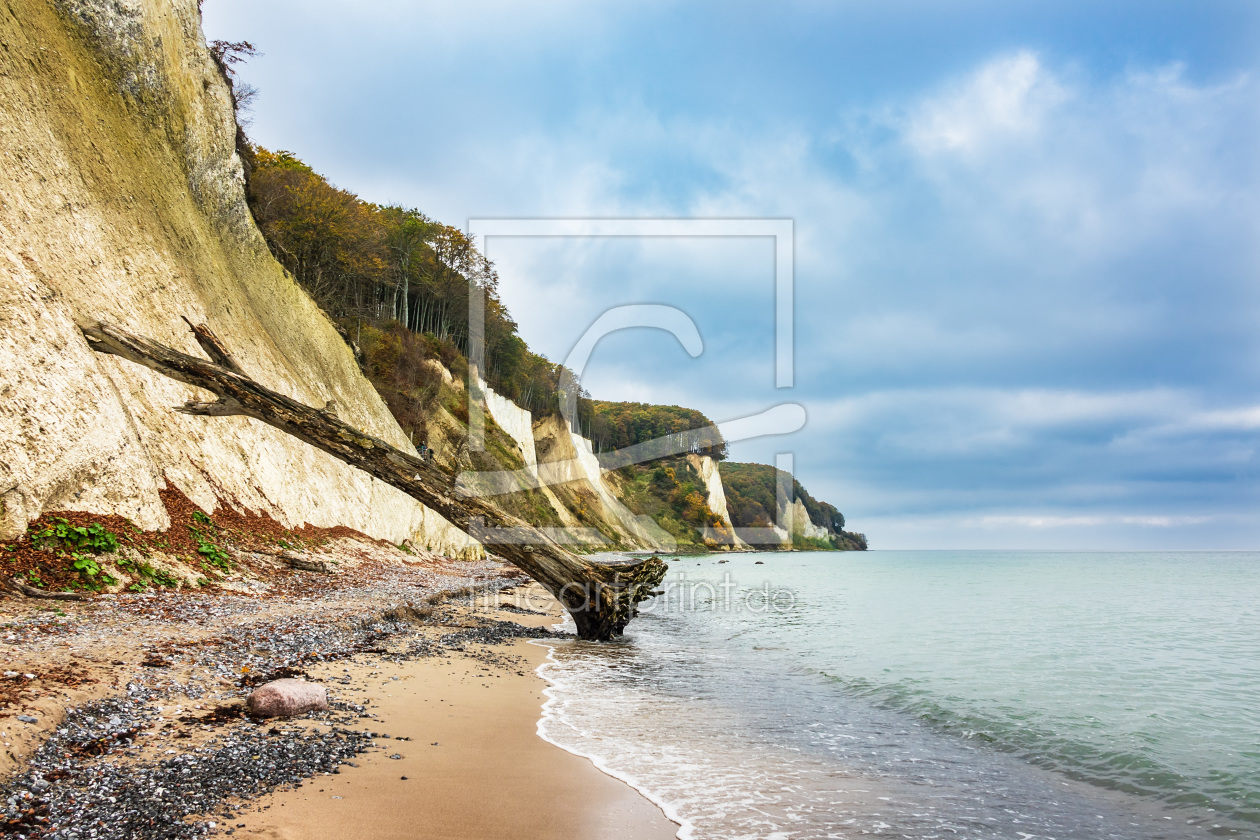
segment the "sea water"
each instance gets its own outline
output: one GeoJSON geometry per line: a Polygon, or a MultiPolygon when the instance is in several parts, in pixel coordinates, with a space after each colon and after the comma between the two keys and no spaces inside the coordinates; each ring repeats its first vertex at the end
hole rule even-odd
{"type": "Polygon", "coordinates": [[[1260,837],[1260,552],[1109,553],[872,551],[864,553],[764,553],[672,559],[665,594],[648,603],[621,641],[610,644],[555,641],[542,674],[551,683],[539,734],[636,786],[682,824],[684,838],[816,838],[874,836],[920,838],[1142,838],[1260,837]]]}

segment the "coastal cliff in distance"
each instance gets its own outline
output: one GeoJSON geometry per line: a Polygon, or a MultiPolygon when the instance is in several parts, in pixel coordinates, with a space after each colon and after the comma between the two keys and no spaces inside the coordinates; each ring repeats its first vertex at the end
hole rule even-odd
{"type": "MultiPolygon", "coordinates": [[[[496,277],[460,232],[399,208],[375,208],[392,226],[382,236],[409,235],[466,301],[466,277],[486,285],[494,364],[478,402],[488,418],[485,446],[470,452],[468,369],[458,314],[378,256],[364,262],[379,273],[347,280],[331,291],[277,257],[301,245],[283,241],[285,200],[303,189],[328,189],[354,214],[369,206],[332,188],[293,156],[250,148],[238,130],[230,70],[205,43],[196,0],[0,0],[4,69],[0,83],[0,355],[0,540],[15,540],[46,511],[75,511],[124,517],[146,532],[170,527],[172,491],[208,513],[223,507],[268,516],[284,527],[346,527],[380,540],[473,559],[484,555],[483,546],[410,497],[275,429],[242,417],[206,419],[181,416],[172,407],[205,394],[142,368],[91,352],[76,325],[102,320],[194,355],[202,355],[185,322],[209,325],[252,378],[309,406],[335,405],[340,419],[409,453],[422,446],[444,470],[511,473],[521,485],[495,499],[502,508],[583,548],[662,550],[746,547],[735,533],[743,523],[728,506],[727,467],[704,452],[609,473],[599,468],[596,444],[564,425],[553,408],[560,369],[528,351],[494,294],[496,277]]],[[[830,527],[806,510],[804,537],[827,543],[830,527]]],[[[398,252],[391,239],[380,253],[398,252]]]]}

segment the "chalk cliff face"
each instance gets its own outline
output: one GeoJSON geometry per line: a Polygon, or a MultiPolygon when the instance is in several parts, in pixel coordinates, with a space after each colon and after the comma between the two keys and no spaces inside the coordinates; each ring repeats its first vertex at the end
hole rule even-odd
{"type": "Polygon", "coordinates": [[[672,542],[667,534],[648,517],[636,517],[617,497],[605,480],[591,441],[569,430],[569,437],[575,456],[575,461],[582,476],[593,487],[603,506],[605,517],[620,526],[633,541],[650,548],[665,548],[672,542]]]}
{"type": "Polygon", "coordinates": [[[486,384],[480,383],[487,412],[497,425],[513,439],[520,450],[526,471],[531,474],[571,535],[588,529],[573,513],[574,501],[561,498],[565,488],[588,493],[596,502],[597,510],[587,512],[599,518],[604,531],[610,531],[628,545],[643,548],[672,548],[672,539],[647,517],[636,517],[621,501],[599,464],[590,441],[567,429],[561,418],[554,416],[534,422],[531,413],[498,394],[486,384]],[[546,454],[540,459],[540,449],[546,454]]]}
{"type": "Polygon", "coordinates": [[[536,448],[533,432],[533,421],[531,412],[500,395],[483,382],[478,383],[484,396],[485,408],[498,426],[504,430],[516,443],[519,448],[527,471],[537,478],[537,459],[536,448]]]}
{"type": "Polygon", "coordinates": [[[812,522],[807,509],[801,500],[797,497],[791,505],[777,505],[776,522],[771,526],[781,542],[789,542],[794,534],[810,538],[826,539],[831,535],[826,528],[817,525],[812,522]],[[780,526],[787,523],[788,528],[780,526]]]}
{"type": "MultiPolygon", "coordinates": [[[[817,525],[812,522],[808,511],[801,500],[797,497],[791,507],[791,515],[792,530],[808,538],[826,539],[831,533],[825,528],[817,525]]],[[[787,521],[785,518],[779,521],[787,521]]]]}
{"type": "Polygon", "coordinates": [[[643,548],[670,550],[676,545],[674,539],[647,516],[636,516],[621,502],[598,461],[590,441],[571,431],[559,416],[549,416],[534,423],[534,435],[538,452],[538,469],[541,480],[561,495],[567,490],[588,494],[597,508],[595,513],[607,527],[622,537],[625,542],[643,548]]]}
{"type": "MultiPolygon", "coordinates": [[[[14,538],[44,510],[70,509],[124,515],[146,530],[169,525],[158,491],[173,484],[208,512],[220,504],[269,513],[285,525],[347,526],[395,543],[407,540],[453,556],[482,555],[479,544],[413,499],[289,436],[246,418],[194,418],[174,413],[171,407],[209,395],[88,348],[75,323],[104,320],[194,355],[202,355],[182,318],[209,325],[252,378],[311,406],[335,400],[342,419],[409,452],[414,450],[331,323],[272,257],[247,208],[229,89],[206,49],[196,0],[0,0],[0,539],[14,538]]],[[[589,441],[571,432],[558,417],[540,419],[484,386],[486,411],[519,448],[526,472],[542,480],[541,491],[563,529],[591,531],[626,546],[670,550],[674,539],[647,517],[637,517],[620,501],[617,476],[603,473],[589,441]]],[[[718,466],[708,457],[691,456],[708,492],[709,507],[731,523],[718,466]]],[[[793,512],[809,537],[816,529],[799,501],[793,512]]],[[[439,409],[450,435],[458,437],[463,424],[439,409]]]]}
{"type": "Polygon", "coordinates": [[[329,322],[272,258],[247,211],[228,90],[205,47],[196,0],[0,0],[0,358],[0,539],[15,536],[44,509],[73,509],[123,514],[147,530],[168,524],[156,491],[171,482],[208,510],[217,502],[268,512],[285,524],[346,525],[394,542],[409,538],[448,553],[479,553],[479,545],[412,499],[292,438],[246,418],[190,418],[172,412],[171,407],[206,395],[133,365],[91,352],[74,325],[80,320],[106,320],[189,353],[201,355],[181,317],[209,324],[254,379],[310,405],[336,400],[342,419],[409,451],[411,446],[329,322]]]}
{"type": "MultiPolygon", "coordinates": [[[[719,463],[707,455],[689,454],[688,459],[697,472],[707,488],[707,502],[710,509],[721,517],[732,535],[735,533],[728,507],[725,492],[720,474],[719,463]]],[[[733,537],[733,548],[748,548],[747,544],[737,536],[733,537]]]]}

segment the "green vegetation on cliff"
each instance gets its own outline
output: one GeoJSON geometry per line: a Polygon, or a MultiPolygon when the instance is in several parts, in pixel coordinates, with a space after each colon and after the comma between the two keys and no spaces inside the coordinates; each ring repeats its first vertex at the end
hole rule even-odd
{"type": "Polygon", "coordinates": [[[470,283],[481,289],[485,299],[485,370],[482,375],[496,391],[533,412],[544,415],[556,411],[560,366],[529,350],[498,295],[498,277],[491,262],[478,251],[474,242],[457,228],[437,222],[416,209],[372,204],[332,184],[289,152],[249,147],[249,206],[274,255],[327,313],[344,325],[353,324],[356,335],[363,324],[382,326],[396,322],[415,334],[427,334],[467,356],[469,335],[468,308],[470,283]]]}
{"type": "Polygon", "coordinates": [[[706,416],[697,410],[678,406],[653,405],[635,402],[614,402],[585,399],[580,404],[579,415],[582,419],[582,430],[601,451],[622,449],[679,433],[713,427],[713,434],[718,442],[713,445],[695,447],[695,453],[707,455],[717,460],[723,460],[727,455],[727,447],[720,434],[706,416]]]}
{"type": "Polygon", "coordinates": [[[621,468],[615,472],[622,500],[631,511],[639,515],[648,515],[677,541],[681,549],[712,549],[733,544],[733,535],[726,523],[708,505],[707,490],[699,474],[686,457],[674,457],[647,464],[636,464],[621,468]]]}
{"type": "MultiPolygon", "coordinates": [[[[459,383],[467,370],[467,362],[448,337],[440,339],[431,334],[415,334],[395,321],[379,326],[369,324],[358,327],[364,372],[412,443],[432,452],[436,464],[454,475],[462,470],[494,472],[520,470],[526,466],[516,443],[487,414],[483,451],[470,451],[467,445],[468,399],[466,390],[459,383]],[[445,370],[454,375],[449,381],[445,370]]],[[[537,527],[557,527],[563,524],[547,498],[537,489],[524,489],[497,497],[498,506],[537,527]]]]}
{"type": "MultiPolygon", "coordinates": [[[[777,486],[780,473],[775,467],[763,464],[726,462],[720,470],[729,513],[736,528],[765,528],[775,524],[777,486]]],[[[808,537],[799,533],[791,535],[793,547],[822,549],[865,550],[867,546],[866,535],[844,530],[845,520],[843,514],[831,504],[815,500],[798,481],[784,473],[784,478],[791,481],[792,494],[804,507],[812,524],[828,532],[827,537],[808,537]]]]}

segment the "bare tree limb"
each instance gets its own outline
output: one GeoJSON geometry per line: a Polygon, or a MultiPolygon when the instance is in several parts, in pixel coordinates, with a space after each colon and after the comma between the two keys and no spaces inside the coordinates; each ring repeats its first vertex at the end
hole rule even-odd
{"type": "Polygon", "coordinates": [[[185,317],[181,316],[193,333],[196,340],[210,359],[220,366],[239,374],[245,375],[243,370],[233,358],[215,334],[205,325],[195,325],[185,317]]]}
{"type": "Polygon", "coordinates": [[[11,589],[29,598],[49,600],[78,601],[89,600],[91,596],[83,593],[53,592],[34,587],[25,583],[15,576],[8,582],[11,589]]]}
{"type": "Polygon", "coordinates": [[[211,403],[191,401],[187,402],[181,407],[174,408],[177,412],[195,416],[213,416],[217,417],[236,416],[247,416],[247,414],[239,404],[231,400],[221,400],[211,403]]]}
{"type": "Polygon", "coordinates": [[[330,410],[318,410],[262,386],[245,375],[207,327],[192,327],[199,343],[216,362],[207,362],[107,324],[80,324],[81,331],[94,351],[118,356],[186,384],[212,392],[219,398],[216,403],[190,402],[176,410],[196,416],[246,416],[271,425],[410,495],[467,533],[483,538],[486,533],[510,534],[511,542],[493,544],[492,549],[546,587],[570,611],[582,639],[605,640],[620,634],[641,603],[663,579],[668,566],[657,557],[626,563],[595,562],[567,551],[536,528],[501,511],[482,498],[460,494],[439,468],[343,422],[330,410]]]}

